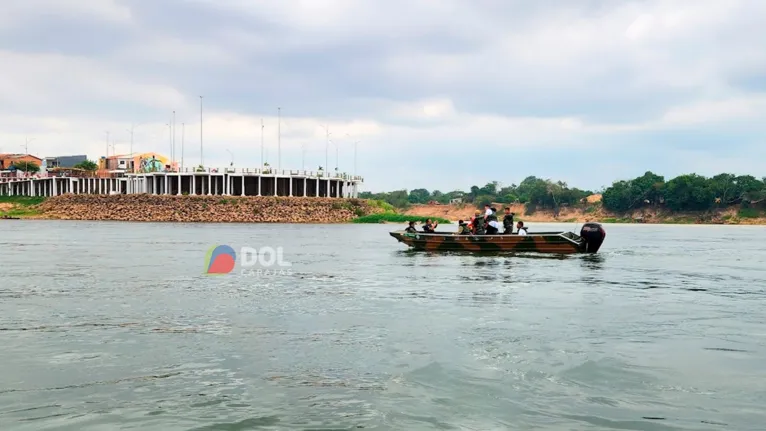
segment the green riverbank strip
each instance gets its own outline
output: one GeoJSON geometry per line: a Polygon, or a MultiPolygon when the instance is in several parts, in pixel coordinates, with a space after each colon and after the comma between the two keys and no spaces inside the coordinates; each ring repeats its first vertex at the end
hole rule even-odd
{"type": "Polygon", "coordinates": [[[45,201],[46,197],[35,197],[13,196],[0,196],[0,204],[10,204],[14,207],[6,211],[0,211],[0,217],[4,216],[13,217],[23,217],[36,216],[42,213],[35,207],[45,201]]]}
{"type": "Polygon", "coordinates": [[[355,223],[401,223],[403,224],[412,221],[423,223],[430,218],[431,220],[440,224],[451,224],[449,220],[437,217],[425,217],[415,216],[393,213],[376,213],[378,214],[373,214],[356,218],[352,221],[355,223]]]}

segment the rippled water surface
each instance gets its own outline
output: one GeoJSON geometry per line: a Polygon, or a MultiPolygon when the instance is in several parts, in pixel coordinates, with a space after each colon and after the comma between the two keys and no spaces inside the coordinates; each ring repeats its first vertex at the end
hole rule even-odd
{"type": "MultiPolygon", "coordinates": [[[[607,239],[599,255],[559,257],[411,253],[386,233],[397,225],[202,225],[24,221],[0,222],[0,430],[85,430],[416,429],[679,430],[763,430],[766,419],[766,228],[760,227],[716,226],[607,226],[607,239]],[[265,273],[235,271],[223,276],[203,276],[206,252],[217,243],[240,247],[281,246],[292,267],[265,273]]],[[[533,225],[530,230],[574,227],[533,225]]]]}

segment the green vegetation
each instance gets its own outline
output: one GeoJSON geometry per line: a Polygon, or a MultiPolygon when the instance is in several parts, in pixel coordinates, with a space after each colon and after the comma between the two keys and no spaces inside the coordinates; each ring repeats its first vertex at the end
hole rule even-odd
{"type": "Polygon", "coordinates": [[[18,161],[14,163],[15,168],[19,170],[24,172],[35,173],[39,172],[40,167],[37,163],[25,161],[18,161]]]}
{"type": "Polygon", "coordinates": [[[377,200],[373,199],[368,201],[368,203],[371,207],[383,209],[386,212],[393,213],[396,211],[395,210],[394,206],[387,202],[383,200],[377,200]]]}
{"type": "Polygon", "coordinates": [[[98,170],[98,166],[95,162],[88,160],[86,160],[75,165],[73,168],[91,172],[98,170]]]}
{"type": "Polygon", "coordinates": [[[737,217],[742,218],[758,218],[764,216],[763,212],[755,208],[743,208],[738,211],[737,216],[737,217]]]}
{"type": "Polygon", "coordinates": [[[472,186],[468,192],[456,190],[446,193],[436,190],[430,192],[425,189],[401,190],[383,193],[361,192],[359,198],[372,199],[383,201],[396,208],[405,209],[412,204],[424,204],[431,203],[448,204],[453,199],[458,199],[462,202],[479,207],[489,203],[516,203],[527,204],[528,210],[541,209],[553,209],[563,206],[572,206],[580,204],[583,199],[592,194],[592,192],[569,187],[564,182],[530,176],[526,178],[518,185],[514,184],[501,187],[497,180],[487,184],[483,187],[472,186]]]}
{"type": "Polygon", "coordinates": [[[603,223],[617,223],[621,224],[630,223],[634,223],[635,221],[629,218],[625,217],[608,217],[598,220],[603,223]]]}
{"type": "Polygon", "coordinates": [[[0,217],[4,216],[15,217],[23,217],[34,216],[40,214],[40,211],[36,209],[36,206],[43,202],[47,198],[41,197],[6,196],[0,196],[0,204],[9,204],[14,205],[8,210],[4,211],[0,211],[0,217]]]}
{"type": "Polygon", "coordinates": [[[746,208],[762,208],[766,202],[766,177],[761,180],[749,175],[720,174],[710,178],[694,174],[681,175],[666,182],[663,177],[647,171],[643,176],[631,180],[615,182],[603,192],[602,200],[605,209],[619,213],[642,208],[665,208],[672,211],[706,211],[738,204],[746,208]]]}
{"type": "MultiPolygon", "coordinates": [[[[538,210],[548,209],[557,213],[561,207],[577,207],[588,213],[595,213],[600,206],[616,214],[623,214],[636,210],[648,209],[675,212],[691,211],[703,212],[740,205],[744,212],[738,218],[750,218],[761,217],[766,209],[766,177],[759,179],[751,175],[739,175],[724,173],[708,178],[697,174],[685,174],[666,181],[664,177],[648,171],[642,176],[629,180],[616,181],[610,186],[600,191],[603,201],[599,204],[589,204],[585,198],[594,192],[571,187],[563,182],[529,176],[520,183],[501,187],[496,180],[482,187],[474,186],[467,192],[457,190],[446,193],[435,190],[430,192],[426,189],[400,190],[384,193],[361,192],[360,198],[381,200],[398,209],[407,209],[410,205],[431,203],[448,204],[454,198],[466,204],[481,208],[486,203],[513,204],[525,204],[526,214],[531,214],[538,210]]],[[[687,223],[686,218],[678,222],[687,223]]]]}
{"type": "Polygon", "coordinates": [[[36,197],[14,196],[0,196],[0,204],[8,203],[23,206],[32,206],[37,205],[45,201],[47,199],[44,197],[36,197]]]}
{"type": "Polygon", "coordinates": [[[358,217],[352,221],[355,223],[381,223],[385,222],[394,223],[406,223],[410,221],[414,221],[423,223],[429,218],[433,221],[442,224],[450,224],[450,221],[439,217],[426,217],[412,216],[387,212],[358,217]]]}

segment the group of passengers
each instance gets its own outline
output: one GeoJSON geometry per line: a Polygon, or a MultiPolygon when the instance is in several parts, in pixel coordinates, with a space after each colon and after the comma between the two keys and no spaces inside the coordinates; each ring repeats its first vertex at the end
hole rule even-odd
{"type": "MultiPolygon", "coordinates": [[[[483,214],[480,210],[475,210],[475,214],[467,224],[464,220],[459,220],[457,234],[462,235],[494,235],[500,233],[500,225],[496,213],[496,208],[485,205],[485,210],[483,214]]],[[[513,223],[515,214],[511,212],[510,207],[506,207],[504,217],[502,221],[503,234],[514,234],[513,230],[513,223]]],[[[427,219],[423,227],[423,233],[435,233],[438,222],[434,223],[431,219],[427,219]]],[[[517,230],[515,234],[520,235],[527,235],[527,230],[522,221],[518,221],[516,226],[517,230]]],[[[417,232],[414,226],[415,221],[410,221],[408,226],[405,231],[411,233],[417,232]]]]}

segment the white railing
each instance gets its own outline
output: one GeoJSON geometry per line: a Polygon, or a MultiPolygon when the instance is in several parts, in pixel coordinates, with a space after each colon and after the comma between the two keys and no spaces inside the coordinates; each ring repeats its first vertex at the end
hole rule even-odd
{"type": "MultiPolygon", "coordinates": [[[[233,167],[219,168],[203,168],[183,167],[185,168],[172,169],[168,171],[147,172],[147,174],[157,173],[158,174],[169,173],[174,174],[178,173],[183,174],[222,174],[255,175],[293,177],[301,177],[325,179],[341,179],[351,181],[363,181],[363,177],[351,175],[346,173],[341,173],[321,171],[293,170],[281,170],[270,168],[237,168],[233,167]]],[[[135,175],[142,175],[140,172],[135,175]]]]}
{"type": "Polygon", "coordinates": [[[328,179],[363,182],[363,177],[342,173],[319,171],[295,170],[280,170],[267,168],[263,169],[255,168],[205,168],[201,170],[193,168],[185,168],[176,170],[141,173],[132,173],[125,171],[111,171],[106,175],[59,175],[47,173],[29,174],[25,176],[21,173],[0,176],[0,183],[4,183],[14,181],[21,181],[33,179],[58,178],[116,178],[130,176],[138,176],[150,174],[215,174],[256,175],[280,177],[302,177],[316,179],[328,179]]]}

